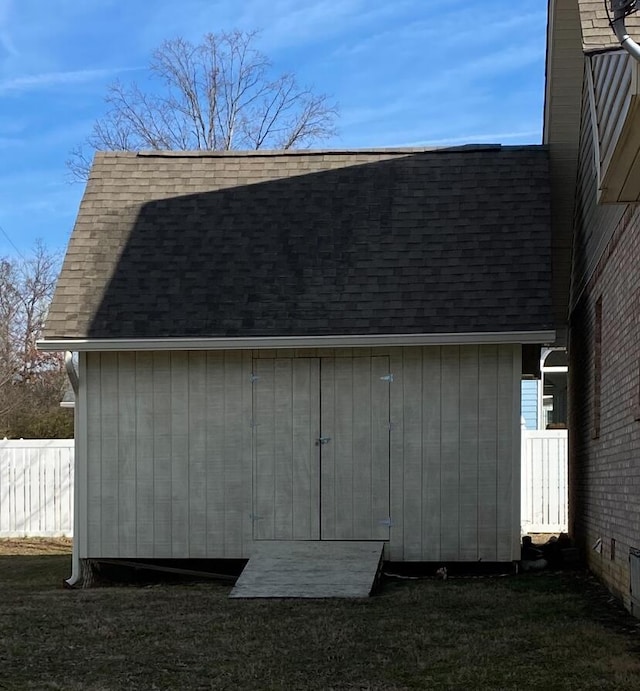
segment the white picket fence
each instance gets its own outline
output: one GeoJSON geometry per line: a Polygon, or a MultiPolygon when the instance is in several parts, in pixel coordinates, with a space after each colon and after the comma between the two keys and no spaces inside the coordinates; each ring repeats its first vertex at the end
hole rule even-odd
{"type": "Polygon", "coordinates": [[[522,430],[521,495],[521,529],[523,533],[552,533],[567,532],[568,528],[568,434],[566,430],[554,430],[534,431],[522,430]]]}
{"type": "Polygon", "coordinates": [[[0,537],[49,537],[72,536],[73,526],[73,496],[74,440],[5,440],[0,442],[0,537]]]}

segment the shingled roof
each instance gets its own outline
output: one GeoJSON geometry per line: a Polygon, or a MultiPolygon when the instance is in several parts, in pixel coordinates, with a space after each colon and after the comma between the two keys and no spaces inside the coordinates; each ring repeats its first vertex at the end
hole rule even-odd
{"type": "MultiPolygon", "coordinates": [[[[583,51],[588,52],[595,52],[610,49],[622,49],[610,25],[604,0],[578,0],[582,30],[583,51]]],[[[627,17],[626,24],[630,36],[640,42],[640,14],[634,14],[627,17]]]]}
{"type": "Polygon", "coordinates": [[[47,321],[44,340],[133,338],[286,336],[537,331],[552,328],[550,312],[550,217],[547,149],[537,146],[508,147],[483,146],[433,150],[237,153],[97,154],[47,321]]]}

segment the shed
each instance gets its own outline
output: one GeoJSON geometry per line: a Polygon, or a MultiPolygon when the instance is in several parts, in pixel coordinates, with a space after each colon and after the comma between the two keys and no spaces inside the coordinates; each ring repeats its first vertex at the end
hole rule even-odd
{"type": "Polygon", "coordinates": [[[432,150],[151,153],[101,153],[96,157],[69,246],[40,348],[79,352],[79,388],[76,397],[77,432],[78,552],[80,558],[248,558],[258,542],[269,540],[384,540],[386,559],[426,561],[511,561],[519,558],[520,514],[520,386],[524,350],[554,341],[550,294],[550,211],[547,149],[540,146],[503,147],[491,145],[432,150]]]}

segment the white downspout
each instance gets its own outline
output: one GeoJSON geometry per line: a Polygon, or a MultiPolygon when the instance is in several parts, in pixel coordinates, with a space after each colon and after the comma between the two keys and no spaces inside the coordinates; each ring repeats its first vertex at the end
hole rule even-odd
{"type": "Polygon", "coordinates": [[[79,544],[78,533],[80,524],[79,517],[79,488],[78,475],[76,471],[79,461],[77,437],[78,425],[79,381],[79,376],[73,361],[73,355],[69,350],[65,354],[65,365],[68,377],[74,393],[74,493],[73,543],[72,541],[72,572],[70,577],[64,581],[68,587],[74,587],[81,579],[81,568],[78,544],[79,544]]]}
{"type": "Polygon", "coordinates": [[[614,16],[611,22],[611,26],[622,47],[635,59],[640,62],[640,47],[628,34],[625,24],[625,18],[627,14],[637,10],[631,9],[627,12],[625,8],[635,8],[635,3],[617,4],[614,0],[613,7],[614,16]]]}

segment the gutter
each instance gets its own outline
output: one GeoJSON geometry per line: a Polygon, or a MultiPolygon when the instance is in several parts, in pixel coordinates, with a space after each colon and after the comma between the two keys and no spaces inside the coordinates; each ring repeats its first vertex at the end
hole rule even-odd
{"type": "Polygon", "coordinates": [[[80,352],[137,351],[231,350],[345,347],[396,347],[400,346],[510,344],[543,344],[555,342],[556,332],[551,329],[533,331],[446,333],[438,334],[367,334],[320,336],[235,337],[175,338],[141,338],[119,339],[65,338],[42,339],[37,342],[38,349],[44,351],[62,351],[71,350],[80,352]]]}
{"type": "MultiPolygon", "coordinates": [[[[72,572],[70,577],[64,581],[65,586],[71,588],[81,581],[81,565],[79,555],[79,544],[78,533],[80,526],[79,514],[80,500],[79,494],[80,484],[78,480],[77,468],[80,458],[79,458],[77,437],[78,423],[78,406],[75,406],[74,413],[74,504],[73,534],[72,551],[72,572]]],[[[65,351],[65,365],[68,377],[72,387],[76,401],[78,401],[79,385],[79,376],[74,364],[72,351],[65,351]]]]}

